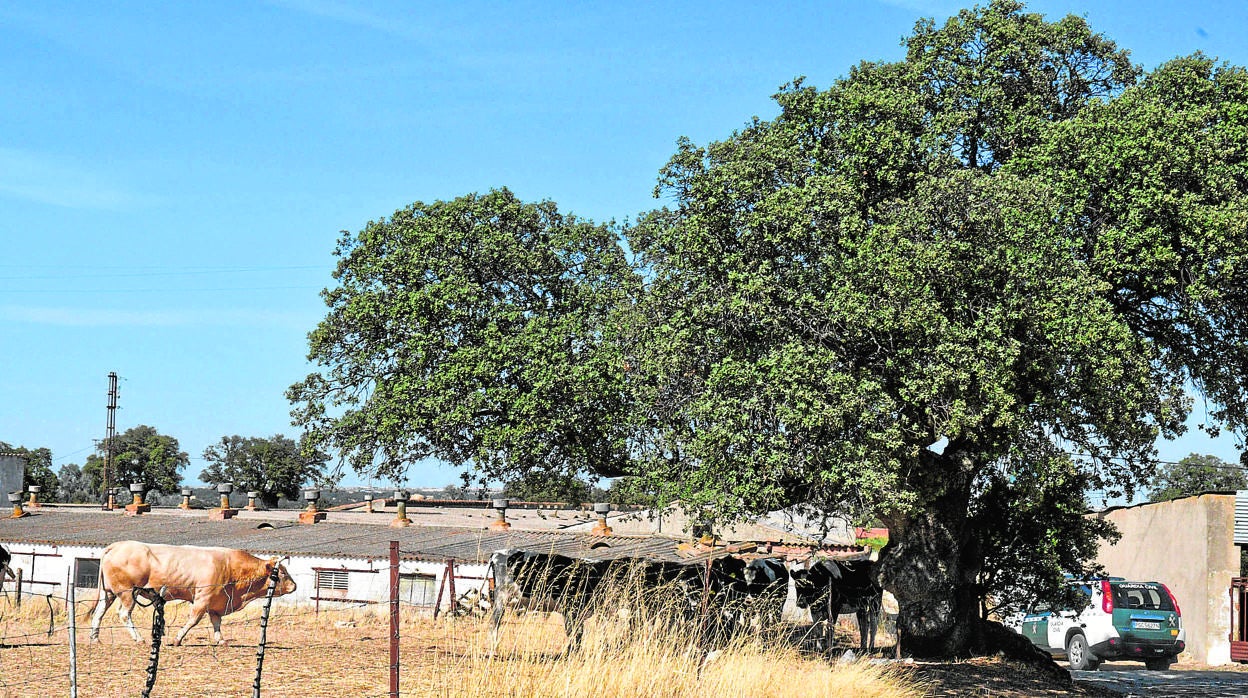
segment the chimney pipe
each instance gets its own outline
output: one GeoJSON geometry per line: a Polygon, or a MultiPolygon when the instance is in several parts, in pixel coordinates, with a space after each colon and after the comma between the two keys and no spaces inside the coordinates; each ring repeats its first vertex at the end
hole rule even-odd
{"type": "Polygon", "coordinates": [[[320,497],[321,493],[319,489],[304,489],[303,496],[307,504],[306,509],[299,514],[299,522],[305,524],[314,524],[326,519],[326,513],[318,510],[317,505],[317,501],[320,497]]]}
{"type": "Polygon", "coordinates": [[[259,491],[247,491],[248,504],[244,509],[251,511],[257,510],[256,501],[260,495],[259,491]]]}
{"type": "Polygon", "coordinates": [[[237,515],[238,510],[230,508],[229,496],[233,490],[233,484],[229,482],[224,482],[217,485],[217,490],[220,495],[220,507],[212,510],[209,514],[209,518],[213,520],[224,520],[229,519],[237,515]]]}
{"type": "Polygon", "coordinates": [[[28,507],[34,508],[38,508],[42,505],[37,500],[38,495],[42,489],[40,485],[28,485],[29,498],[28,507]]]}
{"type": "Polygon", "coordinates": [[[182,497],[182,501],[177,507],[184,510],[189,510],[191,507],[190,500],[193,494],[192,488],[188,487],[182,487],[180,493],[182,497]]]}
{"type": "Polygon", "coordinates": [[[498,498],[493,500],[492,505],[497,513],[497,518],[489,526],[489,530],[507,530],[511,528],[511,524],[506,521],[506,510],[509,505],[509,500],[505,498],[498,498]]]}
{"type": "Polygon", "coordinates": [[[411,525],[411,521],[406,515],[407,492],[396,490],[393,494],[397,509],[396,514],[396,518],[391,521],[389,527],[406,527],[411,525]]]}
{"type": "Polygon", "coordinates": [[[145,491],[145,485],[140,482],[134,482],[129,487],[132,494],[132,503],[125,507],[125,513],[129,516],[135,516],[150,512],[151,508],[150,504],[144,503],[143,498],[145,491]]]}
{"type": "Polygon", "coordinates": [[[365,504],[365,508],[367,513],[373,513],[373,506],[374,494],[370,492],[363,494],[365,504]]]}
{"type": "Polygon", "coordinates": [[[8,492],[8,499],[13,508],[13,512],[10,518],[22,518],[30,515],[29,513],[24,511],[22,507],[22,495],[20,491],[8,492]]]}
{"type": "Polygon", "coordinates": [[[591,534],[603,536],[612,535],[613,529],[607,525],[607,515],[611,508],[610,503],[604,502],[594,503],[593,510],[598,517],[598,521],[595,527],[591,530],[591,534]]]}

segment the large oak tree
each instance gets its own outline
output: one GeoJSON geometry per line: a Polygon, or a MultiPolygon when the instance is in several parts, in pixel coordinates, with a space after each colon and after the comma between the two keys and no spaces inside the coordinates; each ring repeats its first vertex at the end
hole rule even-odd
{"type": "Polygon", "coordinates": [[[883,519],[892,535],[881,561],[883,582],[900,598],[902,645],[919,655],[960,655],[1003,640],[996,628],[978,618],[982,600],[1003,581],[1052,593],[1061,588],[1061,571],[1084,572],[1103,527],[1082,517],[1085,486],[1130,493],[1153,472],[1155,438],[1180,434],[1190,406],[1189,386],[1204,395],[1223,424],[1243,428],[1248,360],[1246,186],[1248,95],[1244,71],[1197,56],[1169,62],[1142,80],[1125,53],[1074,16],[1052,23],[1007,0],[953,16],[944,26],[919,22],[903,62],[861,64],[825,91],[795,83],[776,96],[782,113],[704,147],[685,141],[663,172],[659,192],[675,203],[644,218],[629,234],[653,281],[640,305],[630,359],[638,368],[639,404],[649,409],[641,468],[671,496],[745,514],[803,501],[864,510],[883,519]]]}

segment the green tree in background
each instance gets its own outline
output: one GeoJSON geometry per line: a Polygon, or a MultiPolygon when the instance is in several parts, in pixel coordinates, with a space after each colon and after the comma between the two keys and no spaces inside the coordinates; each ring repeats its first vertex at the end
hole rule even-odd
{"type": "Polygon", "coordinates": [[[77,503],[84,503],[93,501],[97,499],[93,494],[89,480],[84,474],[80,466],[72,463],[61,467],[57,473],[58,483],[57,499],[62,502],[77,503]]]}
{"type": "Polygon", "coordinates": [[[613,229],[559,213],[553,202],[523,203],[506,189],[429,204],[416,203],[339,240],[336,287],[323,292],[330,313],[311,334],[309,358],[322,368],[288,390],[294,421],[308,431],[308,447],[337,452],[361,474],[400,479],[408,466],[430,456],[473,471],[480,480],[511,480],[535,470],[572,477],[584,472],[619,475],[627,466],[624,366],[607,317],[625,302],[636,281],[613,229]]]}
{"type": "Polygon", "coordinates": [[[1248,473],[1242,465],[1228,463],[1213,455],[1202,455],[1193,453],[1175,463],[1162,466],[1153,482],[1149,497],[1154,502],[1170,500],[1211,491],[1227,491],[1248,489],[1248,473]]]}
{"type": "MultiPolygon", "coordinates": [[[[189,462],[189,456],[181,451],[177,438],[161,434],[152,426],[140,425],[127,430],[115,437],[112,447],[112,472],[110,476],[110,486],[126,488],[134,482],[142,482],[154,494],[158,493],[171,494],[179,491],[182,478],[181,471],[189,462]]],[[[101,440],[97,453],[89,455],[81,470],[88,479],[92,492],[99,493],[102,489],[108,444],[101,440]]]]}
{"type": "Polygon", "coordinates": [[[507,498],[524,501],[549,502],[563,502],[575,505],[595,500],[596,495],[606,494],[603,490],[595,487],[585,480],[576,477],[555,473],[553,474],[534,469],[523,477],[505,483],[502,490],[502,495],[507,498]]]}
{"type": "Polygon", "coordinates": [[[293,440],[280,434],[269,438],[232,436],[222,437],[220,441],[204,450],[203,457],[210,465],[198,476],[201,481],[214,485],[230,481],[241,491],[258,491],[263,504],[270,508],[277,508],[279,497],[300,501],[300,491],[303,486],[321,481],[324,476],[324,469],[328,456],[313,449],[303,449],[293,440]]]}
{"type": "Polygon", "coordinates": [[[23,490],[32,485],[41,486],[42,498],[49,499],[55,498],[58,490],[58,479],[52,468],[52,451],[45,447],[30,449],[19,446],[13,446],[5,442],[0,441],[0,452],[12,454],[22,457],[25,462],[25,467],[23,483],[23,490]]]}

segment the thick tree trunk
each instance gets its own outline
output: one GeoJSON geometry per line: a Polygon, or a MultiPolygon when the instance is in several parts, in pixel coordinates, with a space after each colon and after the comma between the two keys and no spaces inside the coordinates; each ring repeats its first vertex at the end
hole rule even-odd
{"type": "Polygon", "coordinates": [[[970,529],[968,515],[974,467],[973,455],[950,444],[942,455],[924,450],[906,485],[919,499],[918,511],[884,518],[889,530],[889,544],[882,550],[878,567],[882,584],[896,596],[899,606],[898,631],[905,652],[918,657],[969,657],[973,630],[978,616],[978,602],[975,584],[980,565],[977,538],[970,529]]]}
{"type": "Polygon", "coordinates": [[[920,510],[906,516],[884,517],[890,532],[889,544],[882,550],[878,567],[881,584],[896,596],[899,606],[898,630],[902,649],[909,656],[933,658],[957,658],[1001,652],[1011,659],[1029,664],[1061,681],[1069,681],[1069,675],[1046,654],[1035,648],[1028,640],[998,624],[980,619],[978,578],[983,562],[980,533],[973,529],[968,515],[974,469],[972,457],[964,452],[947,450],[943,455],[926,452],[909,485],[920,497],[920,510]]]}

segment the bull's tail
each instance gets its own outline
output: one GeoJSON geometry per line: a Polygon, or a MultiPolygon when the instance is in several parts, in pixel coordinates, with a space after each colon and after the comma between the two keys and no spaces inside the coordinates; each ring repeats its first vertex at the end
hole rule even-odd
{"type": "Polygon", "coordinates": [[[97,576],[97,598],[95,606],[84,613],[83,620],[90,616],[92,620],[90,634],[90,640],[98,640],[100,623],[109,606],[112,602],[113,596],[106,587],[104,571],[106,558],[113,546],[109,545],[102,553],[100,559],[100,565],[97,576]]]}

